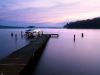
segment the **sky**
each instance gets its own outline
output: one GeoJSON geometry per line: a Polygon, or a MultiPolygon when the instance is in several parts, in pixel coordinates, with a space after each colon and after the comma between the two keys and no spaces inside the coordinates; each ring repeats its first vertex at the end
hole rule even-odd
{"type": "Polygon", "coordinates": [[[95,18],[96,17],[100,17],[100,0],[0,0],[0,20],[3,21],[1,20],[12,21],[22,22],[33,23],[56,23],[67,22],[79,20],[95,18]]]}

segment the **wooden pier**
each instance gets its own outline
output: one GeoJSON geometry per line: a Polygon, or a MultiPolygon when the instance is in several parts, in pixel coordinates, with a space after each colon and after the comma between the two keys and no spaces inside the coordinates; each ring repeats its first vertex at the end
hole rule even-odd
{"type": "Polygon", "coordinates": [[[49,34],[51,38],[58,38],[59,36],[59,34],[49,34]]]}
{"type": "Polygon", "coordinates": [[[50,35],[43,35],[39,37],[35,39],[34,39],[26,46],[14,52],[2,60],[0,62],[0,75],[32,75],[32,71],[33,71],[35,67],[38,62],[41,55],[44,49],[46,44],[50,37],[50,35]]]}

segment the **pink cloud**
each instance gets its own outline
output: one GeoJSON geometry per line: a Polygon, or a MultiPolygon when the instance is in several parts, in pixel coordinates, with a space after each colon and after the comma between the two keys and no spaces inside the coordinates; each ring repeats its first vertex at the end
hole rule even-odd
{"type": "Polygon", "coordinates": [[[2,6],[0,13],[0,18],[11,20],[20,21],[35,22],[62,22],[67,20],[70,21],[75,20],[86,19],[100,16],[100,1],[98,0],[17,0],[13,1],[13,4],[12,4],[9,2],[3,3],[7,6],[4,8],[2,6]],[[7,11],[4,11],[5,10],[7,11]],[[1,13],[2,12],[4,13],[1,13]]]}

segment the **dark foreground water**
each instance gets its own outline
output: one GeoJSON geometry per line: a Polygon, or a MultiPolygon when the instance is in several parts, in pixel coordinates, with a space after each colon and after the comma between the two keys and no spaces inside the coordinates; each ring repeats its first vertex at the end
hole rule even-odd
{"type": "Polygon", "coordinates": [[[29,43],[29,41],[25,39],[24,34],[24,33],[26,29],[0,29],[0,59],[1,59],[5,57],[16,50],[24,46],[29,43]],[[11,36],[11,33],[13,33],[13,36],[11,36]],[[22,31],[22,35],[21,33],[22,31]]]}
{"type": "Polygon", "coordinates": [[[51,38],[48,43],[41,58],[40,59],[39,63],[34,74],[35,75],[100,75],[100,30],[78,30],[62,29],[54,29],[52,30],[48,29],[44,29],[45,33],[57,33],[59,34],[59,38],[51,38]],[[82,39],[81,33],[84,33],[84,37],[82,39]],[[75,35],[75,41],[74,38],[74,33],[75,35]]]}

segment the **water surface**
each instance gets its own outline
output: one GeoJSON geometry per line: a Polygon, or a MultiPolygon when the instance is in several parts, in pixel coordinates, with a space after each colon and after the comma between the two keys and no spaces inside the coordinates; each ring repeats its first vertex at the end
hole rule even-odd
{"type": "Polygon", "coordinates": [[[58,33],[59,35],[59,37],[57,38],[51,38],[48,43],[41,58],[37,67],[35,71],[34,75],[100,75],[100,30],[88,30],[82,29],[84,30],[78,29],[80,30],[74,29],[55,29],[49,30],[51,29],[44,29],[45,33],[58,33]],[[82,33],[84,33],[84,37],[81,36],[82,33]],[[74,33],[75,35],[75,41],[74,38],[74,33]]]}
{"type": "Polygon", "coordinates": [[[29,41],[25,39],[24,34],[26,29],[0,29],[0,59],[2,59],[11,53],[15,51],[16,51],[16,50],[21,48],[29,43],[29,41]],[[13,33],[13,36],[11,36],[11,33],[13,33]]]}

